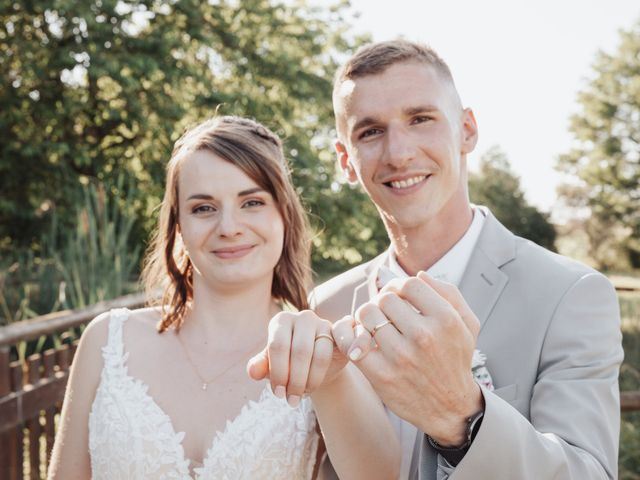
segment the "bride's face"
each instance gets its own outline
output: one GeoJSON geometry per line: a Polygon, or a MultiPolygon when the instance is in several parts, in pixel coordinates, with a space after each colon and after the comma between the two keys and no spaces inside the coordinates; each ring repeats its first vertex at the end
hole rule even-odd
{"type": "Polygon", "coordinates": [[[278,208],[271,194],[260,187],[238,167],[207,150],[198,150],[188,155],[181,165],[178,182],[179,198],[179,231],[194,268],[194,282],[204,281],[208,286],[223,290],[242,288],[250,283],[264,282],[271,288],[274,269],[282,253],[284,237],[284,223],[278,208]]]}

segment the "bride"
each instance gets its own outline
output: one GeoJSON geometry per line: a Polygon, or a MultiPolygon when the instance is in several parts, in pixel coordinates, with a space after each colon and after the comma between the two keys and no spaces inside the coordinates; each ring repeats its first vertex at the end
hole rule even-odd
{"type": "Polygon", "coordinates": [[[249,119],[221,117],[204,122],[184,134],[176,143],[168,168],[166,188],[156,235],[147,256],[143,278],[148,292],[165,291],[159,306],[131,311],[120,309],[100,315],[85,329],[71,370],[49,472],[49,478],[140,479],[315,479],[325,440],[331,461],[340,478],[394,478],[399,468],[399,447],[380,401],[366,381],[334,347],[331,324],[307,311],[306,288],[309,284],[309,244],[304,213],[290,179],[280,140],[267,128],[249,119]],[[254,359],[249,366],[250,379],[245,370],[249,359],[261,353],[267,344],[279,351],[279,364],[257,367],[254,359]],[[269,343],[268,326],[286,322],[291,333],[287,342],[269,343]],[[300,312],[281,312],[286,303],[300,312]]]}

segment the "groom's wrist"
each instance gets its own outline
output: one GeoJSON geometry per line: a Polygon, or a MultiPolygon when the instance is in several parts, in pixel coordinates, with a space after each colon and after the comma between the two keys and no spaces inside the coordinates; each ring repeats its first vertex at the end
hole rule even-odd
{"type": "Polygon", "coordinates": [[[438,453],[444,457],[451,466],[457,466],[467,453],[479,430],[484,416],[484,410],[482,410],[467,419],[464,442],[458,446],[452,447],[446,447],[441,445],[428,435],[426,436],[429,443],[438,453]]]}
{"type": "Polygon", "coordinates": [[[444,448],[458,448],[465,444],[468,440],[469,428],[469,420],[479,413],[484,411],[484,399],[481,389],[477,383],[473,380],[469,393],[464,396],[464,404],[459,404],[452,406],[451,411],[447,414],[443,416],[441,421],[436,424],[432,421],[430,430],[425,430],[432,441],[436,444],[444,448]]]}

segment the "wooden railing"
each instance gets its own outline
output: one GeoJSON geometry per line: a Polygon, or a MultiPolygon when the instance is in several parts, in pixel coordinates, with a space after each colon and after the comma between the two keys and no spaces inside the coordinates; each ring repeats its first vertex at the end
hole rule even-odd
{"type": "Polygon", "coordinates": [[[68,334],[70,330],[86,324],[97,315],[110,309],[119,307],[136,308],[143,305],[144,297],[141,293],[99,303],[81,310],[57,312],[0,328],[0,480],[37,479],[44,478],[54,439],[56,418],[60,411],[68,376],[68,372],[78,341],[68,334]],[[18,360],[10,361],[11,348],[21,342],[32,340],[51,334],[58,334],[62,340],[61,346],[28,356],[23,363],[18,360]]]}
{"type": "MultiPolygon", "coordinates": [[[[77,344],[77,340],[64,341],[65,332],[83,325],[102,312],[121,307],[136,308],[144,304],[143,294],[135,294],[100,303],[81,310],[57,312],[0,328],[0,480],[36,479],[44,478],[55,434],[55,423],[61,407],[69,369],[77,344]],[[26,358],[24,364],[16,360],[10,361],[11,348],[20,342],[32,340],[51,334],[61,335],[63,342],[58,348],[52,348],[26,358]]],[[[621,392],[621,412],[640,411],[640,391],[621,392]]]]}

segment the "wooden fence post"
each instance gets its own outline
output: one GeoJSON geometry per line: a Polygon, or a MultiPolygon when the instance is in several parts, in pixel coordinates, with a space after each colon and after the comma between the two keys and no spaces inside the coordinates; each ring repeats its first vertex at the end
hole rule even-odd
{"type": "MultiPolygon", "coordinates": [[[[22,450],[16,437],[16,431],[13,429],[0,434],[0,480],[13,480],[21,477],[21,466],[18,462],[18,451],[22,450]]],[[[12,390],[11,371],[9,362],[10,358],[10,347],[6,346],[0,347],[0,398],[4,397],[11,394],[12,390]]]]}

